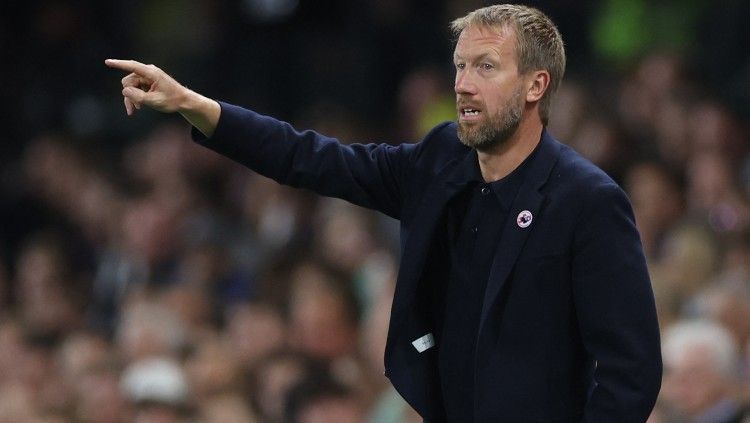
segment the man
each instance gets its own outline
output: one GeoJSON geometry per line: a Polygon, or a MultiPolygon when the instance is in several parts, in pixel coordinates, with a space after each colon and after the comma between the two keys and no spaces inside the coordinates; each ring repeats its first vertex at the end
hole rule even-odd
{"type": "Polygon", "coordinates": [[[179,111],[197,130],[193,135],[198,142],[280,182],[341,198],[401,219],[402,253],[385,354],[386,373],[397,390],[427,421],[525,422],[530,421],[644,422],[659,391],[661,371],[659,336],[652,292],[630,205],[623,191],[604,173],[545,132],[551,96],[561,81],[565,60],[562,40],[555,25],[538,10],[513,4],[481,8],[452,23],[458,38],[454,56],[458,123],[445,123],[433,129],[420,144],[346,146],[312,131],[297,132],[287,124],[238,107],[214,101],[186,89],[156,67],[129,61],[106,61],[109,66],[132,72],[123,79],[125,107],[129,115],[144,105],[165,112],[179,111]]]}
{"type": "Polygon", "coordinates": [[[741,364],[740,355],[736,344],[728,331],[716,323],[709,321],[681,321],[666,330],[663,349],[665,372],[663,396],[664,404],[676,412],[675,421],[684,421],[694,423],[741,423],[745,414],[742,405],[736,398],[741,364]]]}

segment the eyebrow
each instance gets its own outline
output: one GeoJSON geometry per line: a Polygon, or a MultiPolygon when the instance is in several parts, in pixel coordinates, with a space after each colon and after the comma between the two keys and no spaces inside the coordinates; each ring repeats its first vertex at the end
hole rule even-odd
{"type": "MultiPolygon", "coordinates": [[[[492,53],[486,52],[479,55],[467,60],[477,62],[487,59],[488,59],[491,54],[492,53]]],[[[454,54],[454,61],[459,60],[466,60],[468,59],[465,59],[461,56],[457,54],[454,54]]],[[[498,61],[500,59],[493,59],[494,61],[498,61]]]]}

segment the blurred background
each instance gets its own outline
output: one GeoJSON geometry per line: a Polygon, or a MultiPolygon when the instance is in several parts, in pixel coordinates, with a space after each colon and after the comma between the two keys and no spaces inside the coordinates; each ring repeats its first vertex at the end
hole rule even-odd
{"type": "MultiPolygon", "coordinates": [[[[253,0],[29,1],[0,4],[0,121],[3,129],[0,175],[0,422],[419,422],[384,378],[382,359],[399,252],[397,223],[383,216],[336,201],[282,187],[190,142],[188,126],[177,117],[144,111],[128,119],[120,95],[121,74],[103,66],[104,58],[132,58],[159,66],[196,91],[338,137],[343,141],[414,142],[436,123],[454,119],[449,21],[486,3],[468,0],[253,0]]],[[[625,188],[631,199],[649,263],[662,329],[666,370],[662,392],[651,422],[739,422],[750,397],[750,148],[748,133],[750,113],[750,2],[738,0],[553,0],[525,2],[546,12],[558,25],[568,48],[568,71],[553,107],[550,131],[604,169],[625,188]]]]}

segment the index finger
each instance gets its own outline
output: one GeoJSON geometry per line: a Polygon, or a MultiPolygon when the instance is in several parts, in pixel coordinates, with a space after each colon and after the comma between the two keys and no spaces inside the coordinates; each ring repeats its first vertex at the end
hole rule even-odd
{"type": "Polygon", "coordinates": [[[106,59],[105,64],[110,67],[137,74],[151,79],[155,79],[156,73],[153,68],[137,61],[131,60],[110,59],[106,59]]]}

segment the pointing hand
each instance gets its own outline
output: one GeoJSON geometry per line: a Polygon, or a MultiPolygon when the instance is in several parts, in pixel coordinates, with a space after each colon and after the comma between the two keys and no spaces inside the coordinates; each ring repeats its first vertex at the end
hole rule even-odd
{"type": "Polygon", "coordinates": [[[178,82],[161,69],[153,65],[148,65],[131,60],[108,59],[104,61],[107,66],[129,72],[122,80],[124,102],[127,114],[132,115],[144,105],[161,112],[178,112],[195,127],[209,138],[215,129],[219,119],[221,111],[219,103],[190,90],[178,82]]]}
{"type": "Polygon", "coordinates": [[[105,64],[110,67],[122,70],[130,73],[122,79],[122,93],[127,114],[131,115],[144,105],[161,112],[172,112],[179,111],[190,91],[159,68],[153,65],[148,65],[131,60],[106,59],[105,64]]]}

